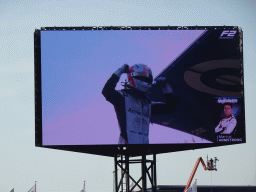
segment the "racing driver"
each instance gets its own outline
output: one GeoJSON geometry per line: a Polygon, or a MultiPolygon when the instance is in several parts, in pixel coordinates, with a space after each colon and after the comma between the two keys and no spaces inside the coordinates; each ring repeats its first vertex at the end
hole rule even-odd
{"type": "Polygon", "coordinates": [[[149,144],[149,129],[150,119],[151,115],[171,112],[173,108],[173,92],[171,86],[166,82],[164,77],[158,78],[157,83],[161,86],[166,99],[165,103],[157,102],[157,103],[150,100],[147,94],[148,94],[153,82],[153,77],[151,69],[147,65],[143,64],[136,64],[130,67],[125,63],[121,68],[117,69],[108,80],[103,88],[102,93],[106,100],[113,104],[115,109],[119,126],[120,131],[119,144],[149,144]],[[127,79],[124,85],[124,89],[120,90],[114,90],[120,78],[123,73],[127,73],[127,79]]]}
{"type": "Polygon", "coordinates": [[[222,119],[221,120],[215,129],[215,133],[222,134],[228,134],[235,133],[235,129],[237,124],[237,120],[236,119],[232,114],[232,104],[230,103],[224,103],[224,109],[225,117],[222,119]]]}

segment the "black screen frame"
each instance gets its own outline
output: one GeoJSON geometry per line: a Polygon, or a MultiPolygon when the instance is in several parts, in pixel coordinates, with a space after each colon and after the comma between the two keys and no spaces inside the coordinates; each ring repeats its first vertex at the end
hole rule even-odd
{"type": "MultiPolygon", "coordinates": [[[[244,105],[244,76],[243,53],[243,33],[242,29],[236,26],[169,26],[127,26],[129,27],[121,26],[98,26],[100,27],[92,26],[86,27],[43,27],[40,29],[36,29],[34,33],[34,65],[35,105],[35,147],[41,147],[62,150],[84,153],[95,154],[105,156],[113,157],[118,154],[127,154],[130,156],[135,156],[165,153],[197,149],[213,147],[229,145],[240,144],[241,142],[225,143],[191,144],[143,144],[135,145],[137,144],[123,145],[72,145],[50,146],[52,145],[44,146],[42,144],[42,104],[41,81],[41,39],[40,32],[45,30],[49,30],[53,31],[58,30],[200,30],[204,29],[211,30],[238,30],[240,42],[239,46],[240,50],[240,59],[242,82],[241,91],[243,103],[244,105]]],[[[243,105],[243,116],[245,120],[245,109],[243,105]]],[[[242,143],[246,143],[246,138],[244,135],[244,141],[242,143]]]]}

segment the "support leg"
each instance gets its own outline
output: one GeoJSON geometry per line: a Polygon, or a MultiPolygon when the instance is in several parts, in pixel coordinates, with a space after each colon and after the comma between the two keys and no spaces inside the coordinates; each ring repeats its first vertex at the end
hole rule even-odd
{"type": "Polygon", "coordinates": [[[142,168],[142,192],[146,192],[146,178],[147,180],[146,175],[146,170],[147,172],[146,167],[146,155],[142,155],[142,160],[141,164],[142,168]]]}
{"type": "Polygon", "coordinates": [[[125,160],[126,174],[126,192],[129,192],[129,156],[127,155],[125,155],[125,160]]]}
{"type": "Polygon", "coordinates": [[[156,176],[156,154],[153,154],[153,165],[154,163],[153,170],[153,176],[152,174],[153,178],[153,192],[156,192],[157,183],[156,176]]]}
{"type": "MultiPolygon", "coordinates": [[[[121,192],[123,192],[123,180],[124,172],[125,171],[121,170],[122,176],[120,183],[121,181],[121,192]]],[[[123,155],[121,155],[121,167],[123,167],[123,155]]]]}
{"type": "Polygon", "coordinates": [[[115,171],[114,169],[115,173],[115,176],[114,174],[115,180],[115,192],[118,192],[118,179],[117,172],[118,174],[117,169],[117,155],[116,153],[114,157],[115,165],[115,171]]]}

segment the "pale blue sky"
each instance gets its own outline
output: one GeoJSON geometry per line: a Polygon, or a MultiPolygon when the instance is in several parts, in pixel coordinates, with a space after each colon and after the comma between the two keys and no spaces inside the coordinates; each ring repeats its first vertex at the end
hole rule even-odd
{"type": "MultiPolygon", "coordinates": [[[[1,116],[0,123],[0,191],[9,191],[14,187],[16,192],[28,191],[37,180],[37,192],[79,191],[83,188],[83,180],[86,180],[86,191],[113,191],[113,176],[114,162],[113,158],[79,153],[40,148],[35,148],[34,135],[34,46],[33,34],[36,28],[48,26],[153,26],[192,26],[196,25],[203,26],[241,26],[244,33],[244,55],[246,130],[247,143],[245,144],[157,155],[157,179],[158,185],[185,185],[188,179],[197,158],[201,156],[206,160],[207,153],[210,157],[217,157],[221,160],[217,164],[218,172],[207,172],[200,166],[195,176],[199,185],[256,185],[256,130],[255,126],[256,122],[255,113],[256,79],[255,74],[256,46],[256,1],[250,0],[238,0],[228,1],[218,0],[214,1],[206,0],[185,1],[155,0],[117,0],[75,1],[67,0],[60,1],[42,0],[38,1],[12,0],[0,0],[0,112],[1,116]]],[[[140,167],[131,166],[131,173],[137,179],[140,173],[140,167]]]]}

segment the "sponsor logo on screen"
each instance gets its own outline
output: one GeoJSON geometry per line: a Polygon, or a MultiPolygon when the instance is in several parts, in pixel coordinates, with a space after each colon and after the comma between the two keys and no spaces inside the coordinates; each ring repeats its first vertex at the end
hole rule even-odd
{"type": "Polygon", "coordinates": [[[222,31],[221,35],[220,35],[219,39],[233,39],[237,31],[235,30],[226,30],[222,31]]]}
{"type": "Polygon", "coordinates": [[[222,103],[220,104],[229,103],[237,103],[238,101],[238,99],[228,98],[218,98],[217,103],[222,103]]]}

